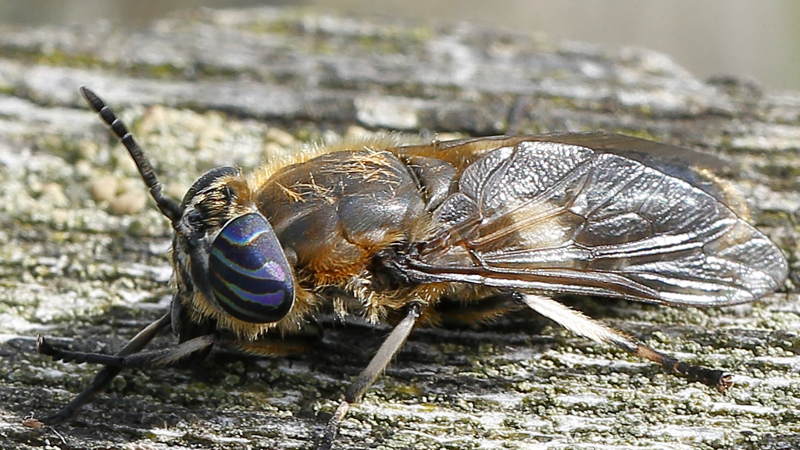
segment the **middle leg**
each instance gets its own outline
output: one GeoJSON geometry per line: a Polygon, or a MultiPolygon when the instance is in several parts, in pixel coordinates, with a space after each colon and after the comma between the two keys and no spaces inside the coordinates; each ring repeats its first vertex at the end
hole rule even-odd
{"type": "Polygon", "coordinates": [[[339,424],[343,420],[351,405],[360,401],[367,390],[385,369],[394,355],[395,355],[407,338],[421,314],[422,305],[416,302],[411,303],[405,316],[395,327],[380,347],[366,368],[358,375],[345,392],[343,399],[326,426],[318,448],[325,450],[330,449],[338,431],[339,424]]]}

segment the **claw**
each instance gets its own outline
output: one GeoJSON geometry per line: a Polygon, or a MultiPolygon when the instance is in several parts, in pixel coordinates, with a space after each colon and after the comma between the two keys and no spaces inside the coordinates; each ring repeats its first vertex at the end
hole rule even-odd
{"type": "Polygon", "coordinates": [[[45,355],[50,356],[55,358],[56,351],[46,340],[44,336],[40,335],[37,338],[37,347],[36,349],[38,353],[45,355]]]}

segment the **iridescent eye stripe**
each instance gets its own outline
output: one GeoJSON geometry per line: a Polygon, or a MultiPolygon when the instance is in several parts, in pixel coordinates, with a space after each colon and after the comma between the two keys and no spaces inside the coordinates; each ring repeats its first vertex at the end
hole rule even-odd
{"type": "MultiPolygon", "coordinates": [[[[260,267],[254,268],[248,268],[232,260],[219,248],[214,248],[211,253],[212,256],[219,259],[224,265],[242,276],[259,279],[269,279],[282,281],[286,279],[286,274],[280,266],[273,261],[265,261],[260,267]]],[[[239,256],[238,252],[234,257],[239,256]]]]}
{"type": "Polygon", "coordinates": [[[227,266],[216,266],[213,272],[211,282],[211,286],[215,293],[220,293],[226,297],[236,299],[244,304],[249,304],[253,307],[264,306],[272,309],[281,307],[282,301],[282,296],[285,295],[284,283],[280,280],[271,279],[267,277],[253,278],[244,276],[232,271],[227,266]],[[274,298],[276,293],[282,295],[278,299],[274,298]]]}
{"type": "MultiPolygon", "coordinates": [[[[227,311],[239,319],[257,323],[263,320],[263,316],[259,314],[254,314],[259,308],[247,303],[242,303],[242,297],[232,297],[237,300],[232,300],[231,297],[225,295],[225,294],[214,289],[214,294],[218,301],[226,306],[226,311],[227,311]]],[[[279,298],[282,301],[285,295],[283,292],[277,292],[267,295],[273,295],[279,298]]]]}
{"type": "MultiPolygon", "coordinates": [[[[254,230],[249,227],[236,227],[231,229],[226,229],[224,233],[220,233],[220,237],[222,237],[228,242],[233,245],[244,246],[248,245],[262,234],[269,230],[254,230]],[[240,232],[240,236],[236,234],[240,232]]],[[[235,220],[243,219],[245,217],[241,217],[235,220]]],[[[247,225],[251,225],[248,222],[247,225]]]]}
{"type": "Polygon", "coordinates": [[[283,299],[285,293],[281,290],[271,291],[273,292],[257,293],[249,292],[227,282],[226,285],[239,299],[246,300],[259,304],[280,306],[280,303],[283,299]]]}
{"type": "Polygon", "coordinates": [[[273,322],[283,317],[291,307],[294,297],[293,279],[283,250],[270,225],[261,214],[251,213],[234,219],[225,225],[214,241],[209,256],[209,279],[214,296],[220,306],[233,316],[245,321],[257,323],[273,322]]]}

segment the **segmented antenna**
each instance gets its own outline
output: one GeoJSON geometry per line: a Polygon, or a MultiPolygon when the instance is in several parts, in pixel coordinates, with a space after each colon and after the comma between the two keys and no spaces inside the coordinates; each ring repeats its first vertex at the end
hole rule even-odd
{"type": "Polygon", "coordinates": [[[181,217],[181,208],[176,202],[163,194],[163,188],[143,151],[125,125],[105,103],[100,97],[91,90],[85,87],[80,87],[80,91],[87,102],[98,114],[103,121],[107,124],[125,147],[135,163],[142,178],[161,212],[174,223],[181,217]]]}

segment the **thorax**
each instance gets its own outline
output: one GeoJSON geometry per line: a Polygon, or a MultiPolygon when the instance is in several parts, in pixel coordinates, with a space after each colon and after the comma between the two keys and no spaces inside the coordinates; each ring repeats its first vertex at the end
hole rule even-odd
{"type": "Polygon", "coordinates": [[[358,150],[327,153],[306,162],[285,167],[279,170],[255,191],[255,201],[258,208],[269,220],[286,252],[294,261],[299,276],[318,286],[343,283],[365,271],[375,254],[385,248],[405,244],[424,237],[429,220],[424,199],[418,182],[406,164],[389,151],[358,150]]]}

